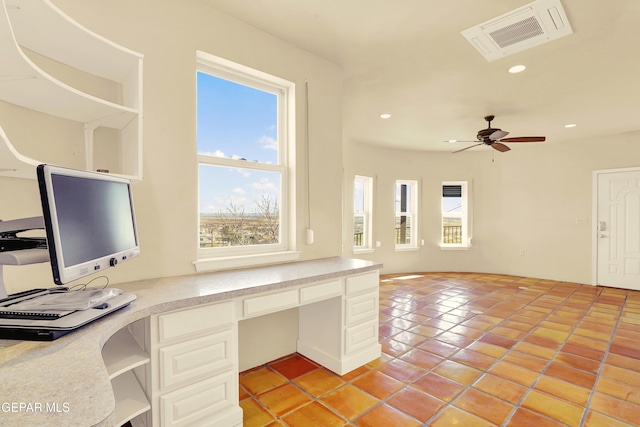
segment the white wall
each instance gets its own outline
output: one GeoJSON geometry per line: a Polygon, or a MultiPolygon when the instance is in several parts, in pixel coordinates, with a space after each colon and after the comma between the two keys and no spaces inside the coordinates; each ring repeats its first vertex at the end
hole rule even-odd
{"type": "Polygon", "coordinates": [[[522,144],[504,154],[482,147],[454,155],[447,153],[404,152],[355,143],[346,143],[344,149],[346,199],[344,244],[348,254],[352,248],[351,207],[353,176],[357,175],[375,176],[374,215],[374,238],[383,244],[373,254],[359,256],[385,263],[383,272],[436,271],[467,271],[500,273],[587,283],[591,283],[592,245],[592,170],[640,166],[640,133],[562,143],[522,144]],[[440,185],[444,180],[467,180],[472,182],[473,246],[467,251],[441,250],[438,246],[440,235],[440,185]],[[396,179],[416,179],[421,181],[421,235],[426,245],[414,252],[397,252],[393,251],[394,237],[393,186],[396,179]],[[577,224],[578,219],[587,219],[587,224],[577,224]]]}
{"type": "MultiPolygon", "coordinates": [[[[89,2],[70,0],[54,0],[55,4],[82,25],[103,36],[144,55],[144,180],[134,183],[134,194],[141,246],[141,256],[110,270],[108,274],[112,283],[147,278],[193,274],[198,236],[197,213],[197,181],[195,127],[195,78],[196,50],[201,50],[283,78],[296,83],[297,190],[295,196],[297,207],[297,249],[302,251],[302,259],[340,255],[341,249],[341,113],[342,75],[340,67],[230,18],[195,0],[169,1],[139,0],[96,0],[89,2]],[[310,182],[306,183],[305,98],[305,81],[309,82],[310,104],[310,182]],[[305,228],[308,224],[307,205],[307,186],[310,190],[311,224],[315,231],[315,244],[305,244],[305,228]]],[[[24,154],[42,161],[82,168],[84,156],[82,124],[56,119],[0,102],[0,123],[16,146],[24,154]]],[[[0,219],[12,219],[41,214],[35,181],[0,177],[0,219]]],[[[48,264],[4,268],[8,292],[53,285],[48,264]]]]}

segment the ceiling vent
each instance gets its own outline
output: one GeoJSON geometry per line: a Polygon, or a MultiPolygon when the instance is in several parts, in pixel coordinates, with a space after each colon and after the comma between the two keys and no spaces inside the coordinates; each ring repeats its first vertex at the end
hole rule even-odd
{"type": "Polygon", "coordinates": [[[523,50],[545,43],[570,34],[573,32],[559,0],[539,0],[461,32],[464,37],[489,61],[493,61],[523,50]]]}

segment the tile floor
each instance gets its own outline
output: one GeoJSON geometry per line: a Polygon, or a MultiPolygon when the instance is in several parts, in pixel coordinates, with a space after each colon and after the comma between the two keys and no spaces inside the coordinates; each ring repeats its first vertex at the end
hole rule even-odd
{"type": "Polygon", "coordinates": [[[502,275],[451,273],[429,273],[406,276],[388,275],[381,277],[380,308],[380,340],[383,350],[382,357],[344,376],[336,375],[299,355],[294,354],[242,373],[240,377],[240,403],[244,411],[244,426],[438,426],[561,426],[616,427],[640,425],[640,292],[502,275]]]}

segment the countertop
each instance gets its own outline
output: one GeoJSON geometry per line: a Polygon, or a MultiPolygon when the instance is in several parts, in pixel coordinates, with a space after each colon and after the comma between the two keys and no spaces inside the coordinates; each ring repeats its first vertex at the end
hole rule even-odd
{"type": "Polygon", "coordinates": [[[0,426],[108,426],[112,425],[115,401],[101,353],[102,346],[115,332],[137,320],[155,314],[192,306],[230,299],[247,295],[382,269],[382,265],[375,262],[338,257],[328,258],[237,270],[135,281],[112,286],[137,295],[137,299],[127,307],[98,320],[52,342],[40,342],[9,340],[0,340],[0,426]]]}

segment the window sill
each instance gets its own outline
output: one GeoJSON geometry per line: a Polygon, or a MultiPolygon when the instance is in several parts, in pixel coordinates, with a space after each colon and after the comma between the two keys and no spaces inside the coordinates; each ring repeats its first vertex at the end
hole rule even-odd
{"type": "Polygon", "coordinates": [[[355,254],[365,254],[374,253],[375,251],[374,249],[370,248],[363,248],[361,249],[353,249],[352,253],[355,254]]]}
{"type": "Polygon", "coordinates": [[[413,251],[418,251],[419,249],[419,247],[396,247],[395,250],[396,252],[413,251]]]}
{"type": "Polygon", "coordinates": [[[469,245],[440,245],[440,249],[443,250],[469,250],[471,246],[469,245]]]}
{"type": "Polygon", "coordinates": [[[300,258],[301,251],[287,251],[285,252],[278,252],[262,254],[257,254],[234,256],[230,256],[210,258],[204,258],[196,260],[193,263],[198,273],[219,270],[223,270],[235,268],[239,268],[296,261],[300,258]]]}

